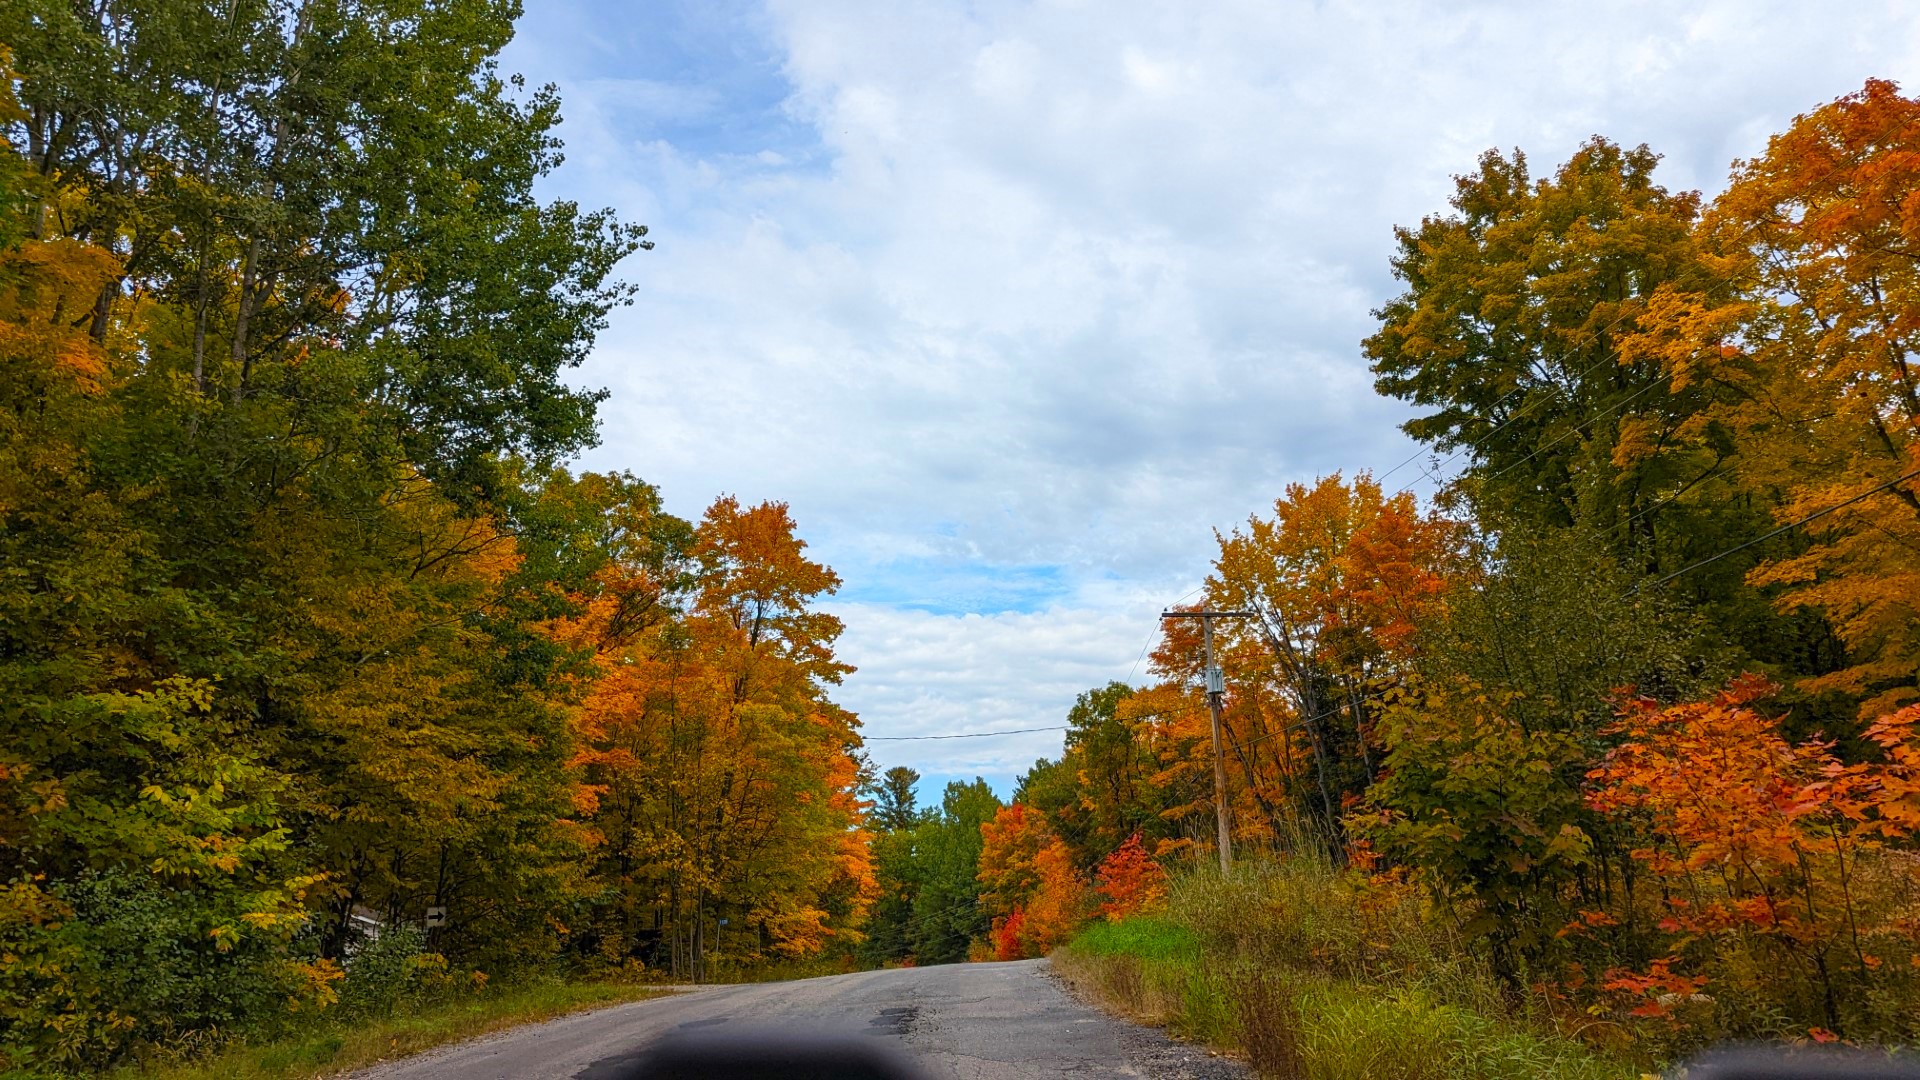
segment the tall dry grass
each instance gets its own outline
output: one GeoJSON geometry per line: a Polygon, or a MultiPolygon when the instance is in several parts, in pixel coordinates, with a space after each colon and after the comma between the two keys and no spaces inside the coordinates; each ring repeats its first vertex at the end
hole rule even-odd
{"type": "Polygon", "coordinates": [[[1511,999],[1486,965],[1415,889],[1374,884],[1320,860],[1298,856],[1244,862],[1229,879],[1202,870],[1175,876],[1164,909],[1120,923],[1096,923],[1053,958],[1056,968],[1084,993],[1127,1015],[1165,1026],[1178,1035],[1243,1054],[1261,1077],[1282,1080],[1614,1080],[1639,1075],[1635,1066],[1585,1045],[1557,1029],[1543,1006],[1511,999]]]}

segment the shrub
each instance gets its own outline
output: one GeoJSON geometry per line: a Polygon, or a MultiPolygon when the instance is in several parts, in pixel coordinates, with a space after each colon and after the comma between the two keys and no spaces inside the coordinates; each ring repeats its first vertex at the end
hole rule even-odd
{"type": "Polygon", "coordinates": [[[16,883],[0,899],[0,945],[11,956],[0,979],[0,1058],[8,1067],[95,1068],[136,1044],[207,1046],[244,1031],[274,1030],[292,1015],[289,1006],[329,997],[326,975],[288,959],[283,938],[271,934],[220,932],[236,920],[222,919],[199,890],[169,888],[146,872],[115,870],[88,875],[50,890],[16,883]]]}
{"type": "Polygon", "coordinates": [[[1590,803],[1598,810],[1635,821],[1646,838],[1631,858],[1652,881],[1608,911],[1591,914],[1572,930],[1605,939],[1633,926],[1656,953],[1651,963],[1620,965],[1605,973],[1600,986],[1653,1033],[1691,1031],[1694,1038],[1837,1035],[1900,1043],[1920,1033],[1920,895],[1910,843],[1920,819],[1920,706],[1882,717],[1865,736],[1885,754],[1882,762],[1844,764],[1824,741],[1790,744],[1755,706],[1775,689],[1761,680],[1747,677],[1707,702],[1664,707],[1645,699],[1627,703],[1616,731],[1622,741],[1591,774],[1590,803]]]}
{"type": "Polygon", "coordinates": [[[1159,864],[1147,856],[1141,842],[1140,834],[1136,832],[1119,848],[1102,861],[1096,875],[1097,891],[1107,899],[1100,905],[1100,911],[1109,921],[1116,921],[1164,902],[1166,891],[1166,873],[1159,864]]]}
{"type": "Polygon", "coordinates": [[[439,957],[425,953],[425,933],[409,924],[386,929],[362,941],[350,956],[339,991],[339,1008],[344,1015],[356,1018],[386,1018],[392,1015],[397,1005],[415,988],[423,971],[444,964],[439,957]]]}
{"type": "Polygon", "coordinates": [[[1015,908],[1010,914],[995,922],[991,933],[995,960],[1006,961],[1022,959],[1026,954],[1021,941],[1025,918],[1023,909],[1015,908]]]}

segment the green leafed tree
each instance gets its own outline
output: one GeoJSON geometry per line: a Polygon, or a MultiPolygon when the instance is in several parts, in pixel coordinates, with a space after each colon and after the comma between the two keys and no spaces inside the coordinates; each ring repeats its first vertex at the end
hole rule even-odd
{"type": "Polygon", "coordinates": [[[871,789],[875,804],[869,816],[870,823],[878,829],[893,832],[912,828],[920,819],[914,788],[920,778],[919,772],[904,766],[896,766],[888,769],[871,789]]]}
{"type": "Polygon", "coordinates": [[[518,5],[480,0],[241,0],[223,4],[25,0],[0,7],[0,39],[12,48],[0,187],[0,605],[0,879],[13,883],[0,907],[7,952],[36,960],[8,971],[8,1001],[31,1003],[0,1017],[0,1067],[97,1068],[138,1039],[174,1040],[242,1024],[253,1007],[230,993],[247,962],[274,968],[266,1008],[324,1005],[347,949],[349,914],[415,922],[438,899],[451,914],[430,944],[455,963],[500,972],[550,961],[576,892],[566,674],[579,663],[541,630],[620,538],[615,514],[552,467],[592,439],[595,395],[564,382],[624,293],[609,272],[641,242],[639,228],[534,195],[533,184],[558,162],[557,99],[497,71],[518,5]],[[133,980],[100,959],[135,939],[159,967],[133,980]]]}
{"type": "Polygon", "coordinates": [[[646,231],[566,202],[540,202],[532,185],[559,162],[557,95],[499,73],[494,58],[510,38],[520,5],[499,0],[241,0],[228,4],[24,0],[0,13],[0,38],[16,48],[23,108],[11,135],[39,180],[28,215],[37,236],[58,233],[114,251],[122,265],[94,299],[88,330],[101,341],[143,296],[170,307],[173,340],[149,353],[148,365],[186,378],[204,411],[260,395],[299,403],[345,390],[378,414],[374,428],[410,461],[457,491],[490,487],[502,452],[551,459],[591,440],[596,394],[563,383],[624,291],[607,275],[646,231]],[[337,362],[312,362],[323,347],[339,353],[337,362]]]}
{"type": "Polygon", "coordinates": [[[1452,211],[1397,230],[1393,271],[1407,289],[1376,312],[1382,326],[1363,343],[1381,391],[1430,410],[1404,425],[1408,433],[1444,454],[1460,454],[1475,498],[1519,508],[1543,523],[1620,528],[1622,548],[1634,530],[1650,528],[1644,518],[1627,523],[1657,499],[1663,478],[1617,469],[1612,462],[1623,415],[1672,414],[1676,423],[1696,406],[1671,393],[1655,364],[1620,364],[1617,348],[1660,285],[1698,271],[1689,229],[1700,208],[1696,193],[1673,193],[1653,181],[1658,156],[1644,147],[1629,150],[1595,137],[1551,177],[1534,180],[1524,154],[1484,153],[1475,172],[1457,178],[1452,211]]]}
{"type": "MultiPolygon", "coordinates": [[[[1397,230],[1392,269],[1406,289],[1376,312],[1381,327],[1363,343],[1380,391],[1426,410],[1403,428],[1459,470],[1450,490],[1491,528],[1565,529],[1578,547],[1597,547],[1637,573],[1672,573],[1759,537],[1774,526],[1766,505],[1739,491],[1740,455],[1731,429],[1705,415],[1717,392],[1710,384],[1676,381],[1645,348],[1628,348],[1649,326],[1651,303],[1678,290],[1715,294],[1737,287],[1704,255],[1698,235],[1699,194],[1669,191],[1654,180],[1658,156],[1644,146],[1629,150],[1596,136],[1550,176],[1535,179],[1523,154],[1485,153],[1474,172],[1457,178],[1450,211],[1397,230]]],[[[1744,574],[1765,558],[1794,550],[1789,537],[1719,560],[1686,583],[1727,639],[1739,645],[1753,662],[1792,672],[1825,672],[1837,664],[1837,639],[1821,619],[1807,612],[1775,612],[1766,593],[1744,587],[1744,574]]]]}

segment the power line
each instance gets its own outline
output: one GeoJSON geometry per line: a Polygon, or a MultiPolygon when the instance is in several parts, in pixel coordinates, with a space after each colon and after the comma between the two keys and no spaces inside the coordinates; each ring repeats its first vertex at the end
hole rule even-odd
{"type": "MultiPolygon", "coordinates": [[[[910,736],[863,736],[862,742],[897,741],[923,741],[957,739],[991,737],[1052,731],[1064,731],[1069,729],[1067,724],[997,731],[910,736]]],[[[1135,671],[1158,634],[1157,624],[1149,634],[1128,676],[1129,683],[1135,671]]],[[[1176,606],[1205,588],[1201,586],[1189,591],[1168,606],[1176,606]]]]}
{"type": "Polygon", "coordinates": [[[1604,529],[1590,534],[1586,539],[1603,540],[1675,502],[1698,485],[1715,478],[1724,480],[1740,470],[1750,458],[1739,457],[1723,468],[1717,463],[1705,472],[1687,481],[1677,490],[1645,507],[1626,518],[1604,529]]]}
{"type": "Polygon", "coordinates": [[[912,736],[863,736],[862,742],[889,741],[918,741],[990,737],[1050,731],[1062,731],[1067,729],[1065,725],[1050,726],[983,732],[959,733],[912,736]]]}
{"type": "MultiPolygon", "coordinates": [[[[1663,585],[1685,574],[1760,543],[1850,505],[1920,475],[1920,469],[1916,469],[1793,522],[1781,526],[1763,535],[1695,563],[1650,583],[1653,587],[1663,585]]],[[[1628,595],[1639,592],[1643,586],[1636,586],[1628,595]]]]}
{"type": "Polygon", "coordinates": [[[1582,425],[1572,425],[1558,437],[1536,448],[1525,456],[1494,473],[1488,480],[1496,480],[1578,433],[1583,426],[1606,418],[1653,390],[1669,385],[1656,378],[1639,390],[1609,407],[1586,418],[1582,425]]]}
{"type": "MultiPolygon", "coordinates": [[[[1156,623],[1150,631],[1135,662],[1130,669],[1126,681],[1130,684],[1133,677],[1140,663],[1153,643],[1155,637],[1159,636],[1159,627],[1156,623]]],[[[1190,590],[1169,605],[1165,605],[1163,609],[1176,607],[1195,594],[1204,590],[1205,585],[1190,590]]]]}
{"type": "MultiPolygon", "coordinates": [[[[1465,440],[1465,445],[1455,451],[1431,470],[1420,470],[1429,479],[1440,483],[1438,472],[1465,453],[1478,450],[1503,430],[1525,417],[1533,407],[1560,393],[1560,386],[1549,382],[1546,388],[1548,394],[1522,405],[1514,414],[1496,424],[1477,439],[1465,440]]],[[[1588,375],[1619,355],[1620,346],[1611,350],[1573,376],[1571,383],[1578,384],[1588,375]]],[[[1623,312],[1604,327],[1588,333],[1587,340],[1578,344],[1591,344],[1635,313],[1630,310],[1623,312]]],[[[1515,387],[1495,402],[1492,408],[1498,409],[1514,396],[1528,390],[1525,385],[1517,382],[1515,387]]],[[[1417,451],[1376,479],[1383,480],[1419,457],[1422,451],[1417,451]]],[[[1412,489],[1412,483],[1400,488],[1396,494],[1402,494],[1412,489]]],[[[1716,286],[1715,290],[1731,282],[1730,278],[1716,286]]]]}
{"type": "MultiPolygon", "coordinates": [[[[1072,730],[1069,724],[985,732],[958,733],[914,736],[862,736],[862,742],[889,741],[919,741],[991,737],[1029,733],[1072,730]]],[[[1149,719],[1177,713],[1184,714],[1198,710],[1162,710],[1162,711],[1121,718],[1128,722],[1149,719]]]]}

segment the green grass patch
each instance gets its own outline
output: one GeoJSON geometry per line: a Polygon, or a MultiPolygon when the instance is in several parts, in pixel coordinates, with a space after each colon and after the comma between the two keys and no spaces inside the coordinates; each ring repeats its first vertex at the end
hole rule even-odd
{"type": "Polygon", "coordinates": [[[1109,1008],[1146,1023],[1164,1026],[1180,1036],[1214,1045],[1234,1046],[1231,999],[1216,970],[1209,970],[1199,938],[1185,928],[1164,920],[1143,916],[1118,923],[1096,922],[1083,931],[1070,945],[1052,954],[1054,968],[1080,989],[1109,1008]]]}
{"type": "Polygon", "coordinates": [[[1126,955],[1145,961],[1168,963],[1197,963],[1202,955],[1200,939],[1190,929],[1162,918],[1142,916],[1115,923],[1102,920],[1091,924],[1074,939],[1071,947],[1078,953],[1101,956],[1126,955]]]}
{"type": "Polygon", "coordinates": [[[387,1019],[372,1019],[349,1024],[319,1020],[311,1027],[265,1044],[232,1044],[210,1055],[175,1061],[155,1056],[108,1074],[114,1080],[301,1080],[338,1075],[378,1063],[523,1024],[534,1023],[575,1012],[657,996],[666,992],[632,983],[531,983],[421,1007],[387,1019]]]}

